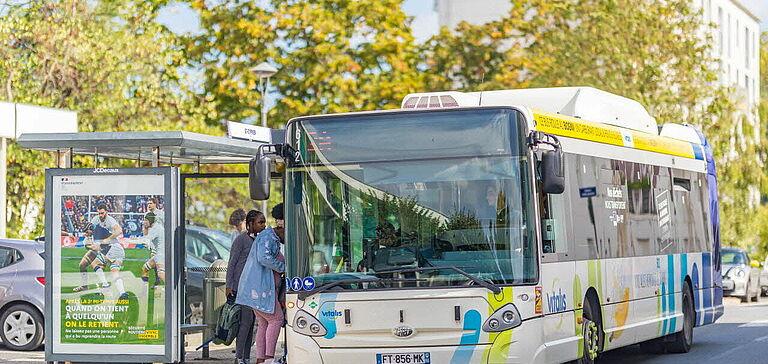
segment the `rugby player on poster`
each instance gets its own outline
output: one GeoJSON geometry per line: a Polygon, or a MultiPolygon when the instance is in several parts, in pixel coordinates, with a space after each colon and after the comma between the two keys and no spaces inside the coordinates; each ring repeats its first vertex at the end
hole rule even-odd
{"type": "MultiPolygon", "coordinates": [[[[158,279],[165,283],[164,255],[165,251],[165,240],[164,226],[158,220],[157,215],[153,212],[148,212],[145,216],[143,222],[143,232],[144,236],[147,240],[147,246],[150,250],[151,254],[150,258],[145,263],[142,268],[142,272],[141,276],[144,288],[144,297],[148,297],[148,274],[150,269],[156,269],[158,279]]],[[[156,210],[161,212],[161,210],[156,210]]]]}
{"type": "Polygon", "coordinates": [[[78,292],[87,289],[88,285],[87,280],[87,275],[84,271],[83,267],[84,263],[91,265],[96,272],[102,282],[102,287],[105,288],[110,286],[104,275],[103,269],[109,266],[112,279],[121,298],[126,295],[122,279],[119,274],[123,262],[125,258],[125,252],[117,238],[122,235],[123,231],[116,219],[108,214],[106,210],[106,205],[100,204],[97,208],[98,215],[93,217],[90,222],[90,226],[92,230],[93,243],[89,251],[81,260],[80,266],[81,270],[81,281],[82,285],[72,290],[78,292]]]}

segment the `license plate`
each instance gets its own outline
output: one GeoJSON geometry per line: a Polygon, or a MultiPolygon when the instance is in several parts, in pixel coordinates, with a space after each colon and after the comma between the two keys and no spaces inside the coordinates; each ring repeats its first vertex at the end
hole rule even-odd
{"type": "Polygon", "coordinates": [[[376,364],[430,364],[430,352],[421,352],[419,353],[380,353],[376,354],[376,364]]]}

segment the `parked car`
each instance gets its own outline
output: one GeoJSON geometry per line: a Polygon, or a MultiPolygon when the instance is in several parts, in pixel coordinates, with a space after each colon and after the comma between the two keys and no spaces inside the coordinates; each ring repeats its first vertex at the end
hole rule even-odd
{"type": "Polygon", "coordinates": [[[37,349],[44,341],[44,320],[42,315],[45,299],[45,269],[44,244],[36,241],[16,240],[8,240],[2,239],[0,243],[0,338],[8,349],[25,351],[37,349]]]}
{"type": "Polygon", "coordinates": [[[752,299],[759,301],[761,294],[760,274],[759,263],[750,260],[747,254],[744,250],[739,248],[728,247],[722,249],[721,253],[722,261],[723,283],[724,296],[737,296],[741,298],[742,302],[748,302],[752,299]]]}
{"type": "Polygon", "coordinates": [[[228,261],[231,248],[231,236],[222,231],[194,225],[187,225],[185,234],[186,264],[186,286],[185,323],[194,323],[202,321],[202,314],[201,307],[203,299],[203,280],[212,263],[219,259],[228,261]]]}
{"type": "Polygon", "coordinates": [[[192,255],[211,263],[219,259],[228,261],[232,243],[230,235],[222,231],[194,225],[186,225],[185,240],[186,251],[187,255],[192,255]]]}
{"type": "Polygon", "coordinates": [[[760,277],[761,288],[761,292],[763,296],[768,296],[768,256],[766,256],[765,260],[763,263],[762,269],[760,277]]]}

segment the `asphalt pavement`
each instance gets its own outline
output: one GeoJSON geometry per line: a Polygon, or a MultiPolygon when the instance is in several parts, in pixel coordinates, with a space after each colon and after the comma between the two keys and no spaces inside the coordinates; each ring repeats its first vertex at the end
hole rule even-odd
{"type": "MultiPolygon", "coordinates": [[[[614,350],[603,354],[600,363],[620,363],[653,364],[668,363],[673,364],[696,363],[768,363],[768,298],[764,297],[761,303],[740,304],[738,300],[726,298],[726,307],[724,316],[715,324],[694,329],[694,345],[688,354],[644,354],[637,345],[614,350]]],[[[0,363],[44,363],[44,350],[30,352],[17,352],[6,350],[0,341],[0,363]]],[[[220,363],[230,363],[234,357],[232,353],[233,346],[212,347],[211,354],[212,360],[200,360],[200,352],[190,352],[187,356],[187,362],[197,364],[220,363]]],[[[188,340],[188,349],[192,350],[201,339],[198,334],[190,336],[188,340]]]]}

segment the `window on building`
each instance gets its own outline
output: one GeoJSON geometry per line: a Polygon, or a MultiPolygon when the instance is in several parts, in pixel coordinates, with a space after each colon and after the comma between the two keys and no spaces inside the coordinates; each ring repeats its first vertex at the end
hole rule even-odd
{"type": "Polygon", "coordinates": [[[753,99],[752,98],[752,91],[750,87],[749,75],[745,75],[744,82],[744,86],[747,93],[748,99],[749,100],[753,99]]]}
{"type": "Polygon", "coordinates": [[[733,43],[732,36],[732,30],[731,32],[732,22],[731,16],[729,13],[728,17],[728,21],[726,33],[727,43],[727,48],[728,54],[727,52],[728,57],[732,57],[732,41],[733,43]]]}
{"type": "Polygon", "coordinates": [[[749,68],[750,67],[749,63],[750,49],[750,44],[751,39],[749,29],[745,27],[745,36],[744,40],[745,46],[745,53],[744,51],[745,59],[745,67],[749,68]]]}
{"type": "Polygon", "coordinates": [[[718,18],[717,22],[718,32],[718,47],[719,51],[718,53],[721,57],[723,54],[724,46],[723,41],[724,43],[724,31],[723,16],[723,12],[721,7],[718,7],[718,18]]]}

